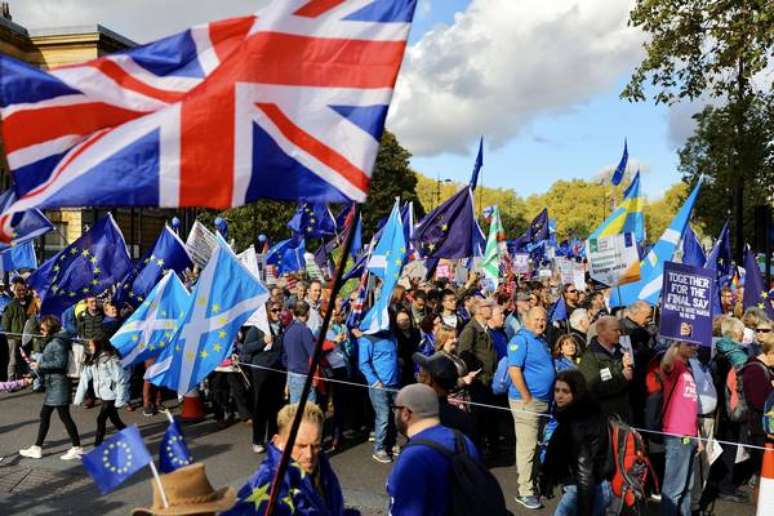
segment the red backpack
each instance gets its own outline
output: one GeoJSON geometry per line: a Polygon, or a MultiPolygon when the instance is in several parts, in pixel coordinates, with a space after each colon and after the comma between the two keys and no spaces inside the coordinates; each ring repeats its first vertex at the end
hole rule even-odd
{"type": "Polygon", "coordinates": [[[642,437],[637,431],[617,418],[611,418],[609,422],[610,439],[615,467],[615,472],[611,481],[611,487],[614,495],[622,500],[624,507],[640,507],[647,497],[646,488],[650,476],[654,485],[654,492],[659,493],[658,480],[652,465],[647,456],[646,446],[642,437]]]}

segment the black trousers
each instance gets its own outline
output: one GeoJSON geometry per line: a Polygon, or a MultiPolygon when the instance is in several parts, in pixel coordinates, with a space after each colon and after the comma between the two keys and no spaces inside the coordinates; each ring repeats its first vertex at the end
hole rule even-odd
{"type": "Polygon", "coordinates": [[[106,423],[109,418],[111,422],[117,430],[123,430],[126,426],[120,418],[117,410],[115,406],[115,400],[102,400],[100,407],[100,411],[97,417],[97,428],[95,438],[95,446],[99,446],[104,439],[106,432],[106,423]]]}
{"type": "Polygon", "coordinates": [[[250,368],[253,392],[252,416],[253,420],[253,444],[263,445],[277,432],[276,417],[283,404],[284,375],[277,372],[254,368],[250,368]]]}
{"type": "Polygon", "coordinates": [[[52,413],[56,410],[70,438],[73,447],[80,447],[80,441],[77,428],[71,417],[69,410],[69,405],[57,406],[56,407],[44,405],[41,409],[40,416],[40,422],[37,439],[35,443],[36,446],[41,446],[44,442],[50,426],[50,421],[52,413]]]}

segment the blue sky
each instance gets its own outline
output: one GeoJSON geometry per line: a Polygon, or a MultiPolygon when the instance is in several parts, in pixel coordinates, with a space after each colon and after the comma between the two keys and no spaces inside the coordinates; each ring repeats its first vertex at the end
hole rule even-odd
{"type": "MultiPolygon", "coordinates": [[[[538,113],[507,138],[485,144],[485,162],[482,182],[487,186],[513,188],[523,196],[546,191],[555,180],[574,178],[591,179],[607,168],[615,166],[621,155],[624,137],[628,139],[631,166],[641,166],[643,190],[652,199],[660,197],[666,188],[681,179],[677,169],[676,139],[679,128],[670,126],[670,108],[656,105],[652,102],[631,103],[618,97],[639,59],[637,55],[612,78],[610,84],[578,100],[538,113]]],[[[468,138],[465,154],[456,148],[451,151],[416,155],[412,158],[412,167],[431,177],[449,178],[460,181],[468,180],[477,148],[476,138],[468,138]]],[[[412,33],[411,43],[416,46],[432,27],[454,24],[454,13],[463,13],[469,6],[470,0],[437,0],[421,5],[412,33]]]]}

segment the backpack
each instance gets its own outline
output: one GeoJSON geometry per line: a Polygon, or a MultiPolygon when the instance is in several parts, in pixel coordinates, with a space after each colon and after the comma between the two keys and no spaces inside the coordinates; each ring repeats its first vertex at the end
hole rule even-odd
{"type": "Polygon", "coordinates": [[[512,385],[512,381],[508,371],[509,367],[508,362],[508,357],[504,356],[499,361],[492,379],[492,383],[491,387],[494,394],[499,395],[506,394],[511,386],[512,385]]]}
{"type": "Polygon", "coordinates": [[[646,446],[642,437],[635,429],[626,424],[618,418],[610,418],[609,423],[609,435],[615,469],[611,483],[611,488],[615,496],[620,499],[625,507],[640,508],[646,500],[646,487],[650,476],[653,482],[655,493],[659,492],[658,480],[652,465],[647,456],[646,446]]]}
{"type": "Polygon", "coordinates": [[[467,452],[463,435],[460,431],[454,430],[455,448],[454,452],[434,441],[423,439],[409,441],[406,447],[417,446],[427,446],[437,451],[449,459],[451,463],[451,484],[449,488],[449,516],[468,516],[485,514],[490,516],[510,515],[511,513],[507,510],[504,495],[497,480],[486,467],[467,452]]]}
{"type": "Polygon", "coordinates": [[[733,422],[739,422],[747,420],[749,413],[749,407],[744,394],[744,372],[749,366],[757,365],[763,368],[768,376],[768,368],[763,364],[756,361],[752,361],[738,369],[731,368],[727,374],[725,384],[725,402],[726,414],[729,420],[733,422]]]}

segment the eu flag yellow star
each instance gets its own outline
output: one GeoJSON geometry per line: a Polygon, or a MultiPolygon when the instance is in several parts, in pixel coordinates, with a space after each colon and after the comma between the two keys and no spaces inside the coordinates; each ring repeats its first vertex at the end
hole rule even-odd
{"type": "Polygon", "coordinates": [[[208,355],[207,351],[206,350],[202,350],[200,353],[200,357],[203,359],[207,357],[208,355]]]}
{"type": "Polygon", "coordinates": [[[257,510],[263,501],[268,501],[270,497],[269,491],[270,485],[269,481],[267,483],[254,489],[249,497],[244,500],[247,502],[252,502],[255,506],[257,510]]]}
{"type": "Polygon", "coordinates": [[[217,343],[213,345],[213,349],[216,353],[221,351],[222,350],[222,346],[218,343],[217,343]]]}

